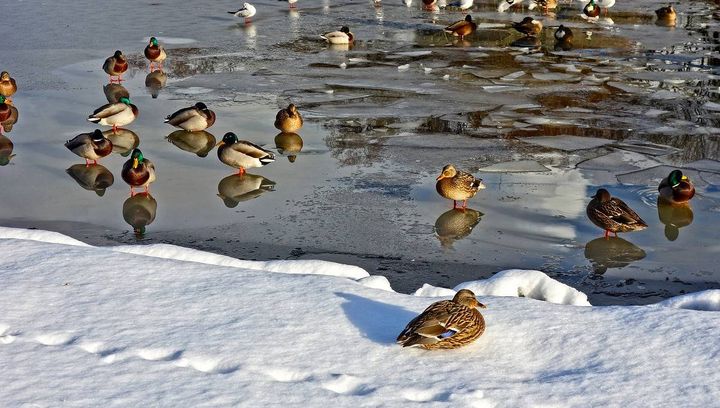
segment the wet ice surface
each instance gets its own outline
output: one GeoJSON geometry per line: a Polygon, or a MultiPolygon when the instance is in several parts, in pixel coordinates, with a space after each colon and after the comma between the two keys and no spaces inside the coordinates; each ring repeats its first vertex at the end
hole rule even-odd
{"type": "Polygon", "coordinates": [[[540,269],[588,294],[592,303],[646,303],[679,293],[720,286],[718,217],[720,213],[720,158],[716,5],[705,2],[680,5],[676,28],[656,24],[653,11],[665,3],[654,1],[619,3],[610,10],[611,21],[588,22],[579,17],[578,4],[562,4],[549,16],[525,10],[496,13],[497,3],[477,2],[471,14],[482,23],[478,32],[461,42],[442,33],[442,27],[463,17],[455,11],[427,12],[398,2],[374,9],[369,2],[302,1],[298,11],[287,11],[285,2],[258,1],[253,25],[246,26],[219,7],[133,1],[101,11],[94,2],[74,2],[72,7],[19,1],[13,7],[15,24],[0,26],[2,64],[21,84],[15,99],[21,120],[0,141],[0,163],[11,162],[0,168],[0,216],[1,224],[55,229],[92,243],[136,242],[131,224],[146,227],[142,243],[170,242],[249,259],[320,258],[361,265],[372,273],[387,275],[396,290],[412,292],[424,283],[447,287],[511,267],[540,269]],[[100,162],[112,176],[98,168],[83,172],[79,160],[61,145],[65,140],[93,128],[84,118],[104,102],[102,61],[116,49],[124,50],[134,64],[124,84],[141,114],[116,143],[122,153],[137,143],[158,168],[151,198],[130,200],[119,170],[126,158],[116,153],[100,162]],[[628,203],[651,225],[646,231],[622,235],[620,240],[596,240],[602,233],[585,218],[585,205],[598,187],[605,187],[628,203]],[[282,154],[276,162],[241,180],[229,177],[233,170],[219,162],[210,144],[229,131],[282,154]],[[435,192],[434,179],[447,162],[481,176],[488,187],[469,203],[473,211],[457,213],[435,192]],[[690,211],[657,207],[656,184],[675,166],[685,168],[699,190],[690,211]],[[189,137],[162,123],[163,117],[200,99],[219,114],[208,135],[189,137]],[[300,135],[279,137],[272,124],[277,108],[294,101],[307,118],[300,135]],[[157,34],[170,51],[164,75],[149,76],[141,53],[147,36],[157,34]],[[504,26],[528,14],[543,20],[546,27],[538,41],[525,39],[504,26]],[[327,47],[317,34],[349,25],[359,41],[352,47],[327,47]],[[574,48],[555,48],[552,28],[563,23],[575,32],[574,48]],[[31,29],[38,20],[61,21],[40,29],[31,29]],[[108,20],[121,22],[122,30],[105,30],[108,20]],[[165,83],[163,89],[145,87],[165,83]]]}

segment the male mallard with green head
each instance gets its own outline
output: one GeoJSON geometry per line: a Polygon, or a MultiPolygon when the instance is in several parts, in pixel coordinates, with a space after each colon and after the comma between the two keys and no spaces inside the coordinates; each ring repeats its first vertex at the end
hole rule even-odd
{"type": "Polygon", "coordinates": [[[213,125],[216,119],[216,114],[212,111],[202,102],[198,102],[193,106],[181,109],[166,117],[164,122],[176,127],[192,132],[205,130],[213,125]]]}
{"type": "Polygon", "coordinates": [[[97,109],[88,117],[88,121],[102,125],[108,126],[112,126],[114,132],[116,132],[119,126],[123,126],[133,122],[139,113],[137,107],[133,104],[129,98],[122,97],[119,102],[106,104],[97,109]]]}
{"type": "Polygon", "coordinates": [[[695,187],[688,177],[684,175],[680,170],[673,170],[669,175],[660,182],[658,190],[661,196],[674,204],[682,204],[687,202],[695,196],[695,187]]]}
{"type": "Polygon", "coordinates": [[[111,141],[106,138],[100,130],[96,130],[92,133],[83,133],[70,140],[65,143],[65,147],[77,155],[85,159],[87,167],[93,160],[93,164],[97,164],[97,160],[112,153],[113,145],[111,141]]]}
{"type": "Polygon", "coordinates": [[[110,77],[110,82],[123,82],[122,74],[126,72],[128,68],[128,62],[127,60],[120,50],[116,50],[114,55],[106,59],[103,65],[103,69],[110,77]]]}
{"type": "Polygon", "coordinates": [[[13,79],[7,71],[3,71],[0,75],[0,95],[4,96],[9,100],[12,95],[16,93],[17,89],[16,81],[13,79]]]}
{"type": "Polygon", "coordinates": [[[1,134],[4,130],[2,123],[10,119],[13,113],[13,108],[7,101],[5,96],[0,95],[0,132],[1,134]]]}
{"type": "Polygon", "coordinates": [[[583,14],[588,17],[591,18],[598,18],[601,12],[601,8],[595,3],[595,0],[590,0],[590,2],[585,5],[583,9],[583,14]]]}
{"type": "Polygon", "coordinates": [[[282,132],[285,133],[295,133],[302,127],[304,122],[302,117],[294,104],[290,103],[286,109],[281,109],[276,115],[274,126],[282,132]]]}
{"type": "Polygon", "coordinates": [[[144,52],[145,57],[150,61],[150,70],[152,73],[155,63],[158,69],[162,69],[162,64],[167,56],[164,47],[160,46],[157,39],[155,37],[151,37],[147,46],[145,47],[144,52]]]}
{"type": "Polygon", "coordinates": [[[616,237],[618,232],[629,232],[642,230],[647,228],[647,224],[641,219],[639,215],[630,208],[626,203],[619,199],[612,197],[606,189],[599,189],[586,208],[586,212],[589,219],[597,226],[605,230],[605,238],[607,238],[612,231],[616,237]]]}
{"type": "Polygon", "coordinates": [[[248,141],[239,140],[234,133],[230,132],[225,134],[222,140],[217,144],[218,148],[217,152],[219,160],[227,165],[238,169],[238,175],[244,174],[247,168],[261,167],[267,165],[275,160],[273,153],[248,141]]]}
{"type": "Polygon", "coordinates": [[[479,189],[485,189],[485,185],[482,183],[482,179],[477,179],[471,174],[461,171],[456,170],[454,166],[449,164],[444,167],[440,176],[437,177],[436,190],[442,197],[453,200],[453,208],[457,208],[457,201],[463,201],[462,209],[467,207],[467,200],[475,196],[479,189]]]}
{"type": "Polygon", "coordinates": [[[149,194],[149,185],[156,180],[155,166],[151,161],[145,158],[140,150],[136,148],[133,151],[128,161],[124,163],[121,175],[123,179],[130,187],[131,196],[135,196],[134,188],[144,187],[144,194],[149,194]]]}
{"type": "Polygon", "coordinates": [[[481,336],[485,329],[485,322],[482,314],[476,309],[487,307],[478,301],[473,292],[465,288],[456,293],[452,300],[445,300],[433,303],[418,316],[410,322],[397,338],[397,342],[404,347],[414,346],[426,349],[452,349],[464,346],[471,343],[481,336]]]}

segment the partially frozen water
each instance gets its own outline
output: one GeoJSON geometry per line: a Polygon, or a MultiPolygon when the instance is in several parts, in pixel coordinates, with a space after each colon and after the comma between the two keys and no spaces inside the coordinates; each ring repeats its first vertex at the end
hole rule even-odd
{"type": "Polygon", "coordinates": [[[425,283],[448,287],[508,268],[538,268],[589,294],[592,303],[645,303],[707,287],[719,287],[720,147],[718,5],[710,2],[680,3],[676,27],[656,24],[653,10],[667,3],[651,0],[618,3],[607,17],[594,22],[581,19],[578,3],[563,3],[547,15],[520,9],[498,14],[495,2],[477,1],[471,14],[481,23],[478,32],[462,41],[444,34],[441,27],[464,17],[455,11],[430,12],[388,0],[378,9],[368,1],[301,0],[297,12],[274,0],[259,0],[253,24],[246,25],[225,12],[235,5],[132,1],[105,7],[87,0],[61,4],[12,1],[13,23],[0,26],[0,69],[11,71],[21,88],[14,98],[20,119],[0,139],[0,222],[5,225],[55,229],[92,243],[171,242],[249,259],[320,258],[361,265],[372,273],[386,275],[397,290],[411,292],[425,283]],[[115,49],[125,50],[133,64],[123,84],[140,110],[140,118],[113,137],[116,153],[89,169],[62,146],[63,141],[93,128],[84,118],[105,101],[107,78],[99,67],[115,49]],[[598,187],[604,187],[627,202],[651,225],[647,230],[606,241],[585,216],[585,206],[598,187]],[[227,130],[279,153],[276,162],[241,179],[218,160],[213,146],[227,130]],[[466,213],[452,212],[435,191],[434,179],[448,162],[480,175],[488,187],[472,200],[466,213]],[[119,172],[130,150],[138,145],[159,170],[151,197],[131,198],[119,172]],[[691,210],[658,206],[656,184],[674,167],[683,167],[699,189],[691,210]],[[206,132],[191,135],[161,123],[165,116],[200,99],[218,113],[218,122],[206,132]],[[279,135],[272,125],[276,110],[291,101],[300,107],[307,122],[297,135],[279,135]],[[141,50],[151,34],[167,45],[169,57],[164,71],[150,74],[141,50]],[[527,15],[542,19],[546,28],[538,39],[525,39],[507,27],[527,15]],[[327,46],[318,35],[348,24],[358,40],[353,46],[327,46]],[[561,23],[575,32],[573,47],[555,46],[552,32],[561,23]]]}

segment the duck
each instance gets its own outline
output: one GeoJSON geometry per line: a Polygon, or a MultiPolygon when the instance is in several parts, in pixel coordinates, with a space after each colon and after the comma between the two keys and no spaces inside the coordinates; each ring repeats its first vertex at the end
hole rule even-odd
{"type": "Polygon", "coordinates": [[[555,32],[554,35],[555,40],[559,43],[568,42],[572,42],[573,38],[573,33],[570,28],[563,26],[565,25],[560,25],[555,32]]]}
{"type": "Polygon", "coordinates": [[[468,345],[480,337],[485,332],[485,320],[477,308],[487,308],[484,304],[478,301],[474,293],[467,289],[462,289],[454,295],[453,300],[445,300],[433,303],[418,316],[411,321],[407,325],[397,338],[397,343],[405,347],[417,347],[429,350],[440,349],[453,349],[468,345]]]}
{"type": "Polygon", "coordinates": [[[457,201],[463,200],[463,209],[467,208],[467,200],[475,196],[480,189],[486,189],[481,179],[477,179],[472,175],[462,171],[458,171],[452,164],[448,164],[442,170],[441,174],[437,177],[436,190],[442,197],[453,200],[453,209],[457,208],[457,201]]]}
{"type": "Polygon", "coordinates": [[[14,145],[12,141],[0,132],[0,166],[5,166],[9,164],[11,159],[16,155],[13,153],[14,145]]]}
{"type": "Polygon", "coordinates": [[[280,0],[278,1],[283,1],[288,3],[290,9],[294,9],[297,8],[297,4],[298,0],[280,0]]]}
{"type": "Polygon", "coordinates": [[[347,26],[343,26],[339,31],[335,31],[324,33],[320,37],[324,39],[331,44],[350,44],[354,42],[354,36],[347,26]]]}
{"type": "Polygon", "coordinates": [[[689,178],[683,174],[681,170],[677,170],[670,171],[670,174],[661,181],[658,187],[659,195],[674,204],[684,204],[691,200],[695,194],[695,187],[689,178]]]}
{"type": "Polygon", "coordinates": [[[444,30],[446,33],[450,33],[455,36],[459,36],[463,40],[465,35],[470,35],[475,31],[477,27],[476,23],[472,21],[472,15],[467,15],[464,20],[458,21],[446,27],[444,30]]]}
{"type": "Polygon", "coordinates": [[[274,126],[283,133],[294,133],[302,128],[304,122],[301,115],[294,104],[290,103],[286,109],[282,109],[277,112],[274,126]]]}
{"type": "Polygon", "coordinates": [[[99,129],[97,129],[92,133],[84,133],[77,136],[72,139],[65,142],[64,146],[75,154],[85,159],[87,167],[91,161],[96,164],[99,159],[107,156],[113,152],[113,145],[111,141],[107,139],[99,129]]]}
{"type": "Polygon", "coordinates": [[[66,173],[72,178],[84,189],[89,191],[93,191],[100,197],[104,196],[106,189],[113,185],[114,181],[114,176],[107,168],[99,164],[91,165],[75,164],[66,169],[66,173]]]}
{"type": "Polygon", "coordinates": [[[535,7],[540,7],[543,11],[546,15],[547,14],[549,10],[553,10],[557,8],[557,0],[532,0],[532,2],[529,8],[530,10],[534,10],[535,7]]]}
{"type": "Polygon", "coordinates": [[[3,71],[0,75],[0,95],[5,96],[10,102],[10,97],[17,92],[17,85],[15,79],[13,79],[7,71],[3,71]]]}
{"type": "Polygon", "coordinates": [[[528,37],[535,37],[541,33],[543,26],[541,22],[530,17],[526,17],[520,22],[513,22],[512,25],[514,29],[528,37]]]}
{"type": "Polygon", "coordinates": [[[430,10],[434,9],[436,5],[437,1],[438,0],[422,0],[423,5],[423,9],[430,10]]]}
{"type": "Polygon", "coordinates": [[[598,7],[594,0],[590,0],[590,2],[585,5],[583,9],[583,14],[588,17],[591,18],[596,18],[600,16],[601,11],[600,7],[598,7]]]}
{"type": "Polygon", "coordinates": [[[18,109],[14,106],[11,103],[4,95],[0,95],[0,133],[7,132],[11,132],[14,124],[18,121],[19,115],[18,109]]]}
{"type": "Polygon", "coordinates": [[[130,157],[124,164],[121,173],[122,178],[130,187],[130,192],[131,196],[135,196],[134,188],[144,188],[144,194],[149,194],[149,185],[156,180],[156,172],[154,164],[148,159],[146,159],[140,149],[134,148],[130,157]]]}
{"type": "Polygon", "coordinates": [[[457,0],[446,5],[446,7],[454,8],[459,9],[464,12],[465,11],[473,7],[474,0],[457,0]]]}
{"type": "Polygon", "coordinates": [[[189,131],[202,131],[212,126],[215,122],[216,118],[216,114],[212,111],[202,102],[197,102],[194,106],[181,109],[166,117],[164,122],[176,127],[189,131]]]}
{"type": "Polygon", "coordinates": [[[150,71],[152,71],[155,63],[160,69],[163,63],[167,56],[164,47],[160,46],[156,37],[151,37],[147,46],[145,47],[144,52],[145,57],[150,61],[150,71]]]}
{"type": "Polygon", "coordinates": [[[434,231],[437,238],[440,242],[442,248],[447,249],[452,249],[453,243],[470,235],[473,230],[478,224],[484,214],[476,210],[468,208],[464,210],[451,209],[440,215],[437,219],[434,225],[434,231]]]}
{"type": "Polygon", "coordinates": [[[113,143],[113,152],[125,157],[129,156],[133,150],[139,146],[140,142],[139,136],[134,132],[128,129],[117,129],[116,131],[110,130],[104,131],[103,135],[113,143]]]}
{"type": "Polygon", "coordinates": [[[102,106],[97,109],[86,119],[91,122],[106,126],[112,126],[113,132],[117,131],[118,127],[126,125],[134,121],[139,113],[137,108],[129,98],[122,97],[118,103],[110,103],[102,106]]]}
{"type": "Polygon", "coordinates": [[[124,220],[133,228],[136,238],[143,238],[146,231],[146,227],[152,223],[156,217],[157,207],[157,202],[155,198],[149,194],[144,194],[134,195],[126,199],[123,204],[122,212],[124,220]]]}
{"type": "Polygon", "coordinates": [[[262,176],[249,173],[245,173],[244,175],[240,176],[233,174],[222,179],[218,184],[218,196],[228,208],[235,208],[240,202],[255,199],[267,192],[274,191],[276,183],[262,176]]]}
{"type": "Polygon", "coordinates": [[[103,69],[110,77],[110,82],[123,82],[122,74],[126,72],[128,68],[128,61],[120,50],[116,50],[114,54],[106,59],[103,65],[103,69]]]}
{"type": "Polygon", "coordinates": [[[110,83],[103,86],[103,91],[109,103],[119,103],[121,98],[130,98],[129,91],[125,87],[120,84],[116,83],[110,83]]]}
{"type": "Polygon", "coordinates": [[[243,7],[235,11],[228,11],[229,14],[233,14],[235,16],[244,18],[245,24],[249,24],[252,20],[252,18],[256,13],[256,8],[252,4],[248,3],[243,3],[243,7]]]}
{"type": "Polygon", "coordinates": [[[656,15],[659,20],[665,20],[667,21],[676,19],[676,12],[672,5],[671,4],[666,7],[662,7],[656,10],[655,11],[656,15]]]}
{"type": "Polygon", "coordinates": [[[297,154],[301,152],[304,142],[301,136],[295,133],[287,133],[281,132],[275,136],[274,140],[278,152],[282,155],[287,155],[288,161],[293,164],[296,160],[297,154]]]}
{"type": "Polygon", "coordinates": [[[229,131],[217,145],[218,149],[217,152],[219,160],[227,165],[238,169],[238,175],[244,175],[247,168],[261,167],[273,162],[275,158],[273,153],[248,141],[238,140],[237,136],[229,131]]]}
{"type": "Polygon", "coordinates": [[[157,99],[161,90],[166,86],[167,79],[167,75],[161,68],[153,71],[148,74],[145,79],[145,85],[152,98],[153,99],[157,99]]]}
{"type": "Polygon", "coordinates": [[[617,0],[596,0],[596,4],[602,9],[604,10],[604,14],[607,15],[608,13],[608,9],[614,6],[616,1],[617,0]]]}
{"type": "Polygon", "coordinates": [[[605,230],[605,238],[609,238],[609,233],[614,232],[616,237],[618,232],[628,232],[644,230],[648,226],[642,218],[625,203],[621,199],[613,197],[606,189],[600,188],[595,194],[587,206],[586,211],[588,218],[597,226],[605,230]]]}

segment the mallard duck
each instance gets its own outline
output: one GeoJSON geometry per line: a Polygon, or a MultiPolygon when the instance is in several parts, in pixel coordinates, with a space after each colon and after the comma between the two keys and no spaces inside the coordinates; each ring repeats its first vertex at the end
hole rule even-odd
{"type": "Polygon", "coordinates": [[[160,46],[156,38],[152,36],[149,41],[149,44],[145,47],[144,52],[145,57],[150,61],[150,71],[154,71],[152,70],[155,63],[160,69],[163,63],[167,56],[164,47],[160,46]]]}
{"type": "Polygon", "coordinates": [[[350,44],[354,42],[354,35],[352,34],[347,26],[343,26],[339,31],[335,31],[322,34],[320,37],[324,39],[331,44],[350,44]]]}
{"type": "Polygon", "coordinates": [[[0,75],[0,95],[5,96],[9,100],[12,95],[16,93],[17,89],[17,85],[15,79],[13,79],[7,71],[3,71],[0,75]]]}
{"type": "Polygon", "coordinates": [[[278,152],[282,155],[287,155],[289,162],[294,163],[296,159],[298,153],[302,150],[303,146],[303,139],[298,134],[294,133],[279,133],[274,139],[278,152]]]}
{"type": "Polygon", "coordinates": [[[134,188],[137,187],[144,187],[144,194],[149,194],[149,185],[156,180],[156,173],[154,164],[149,160],[144,157],[142,152],[137,148],[133,150],[130,158],[124,163],[121,174],[124,181],[130,185],[130,190],[131,196],[135,195],[134,188]]]}
{"type": "Polygon", "coordinates": [[[624,232],[638,231],[647,228],[647,224],[624,202],[617,198],[611,197],[610,193],[605,189],[599,189],[586,208],[586,212],[589,219],[597,226],[605,230],[605,237],[606,239],[611,231],[617,236],[618,232],[624,232]]]}
{"type": "Polygon", "coordinates": [[[134,132],[128,129],[117,129],[117,131],[109,130],[103,132],[103,135],[111,141],[113,145],[113,152],[119,154],[123,157],[127,157],[135,148],[139,146],[140,140],[138,135],[134,132]]]}
{"type": "Polygon", "coordinates": [[[477,26],[472,20],[471,15],[467,15],[464,20],[458,21],[448,26],[444,30],[445,32],[450,33],[455,36],[459,36],[463,40],[465,35],[471,35],[476,30],[477,26]]]}
{"type": "Polygon", "coordinates": [[[583,9],[583,14],[588,17],[591,18],[596,18],[600,15],[601,11],[600,7],[598,7],[594,0],[590,0],[590,2],[585,5],[583,9]]]}
{"type": "Polygon", "coordinates": [[[256,14],[256,8],[249,3],[244,3],[242,8],[241,8],[236,11],[229,11],[228,13],[233,15],[237,17],[241,17],[244,18],[244,22],[247,24],[251,22],[252,17],[256,14]]]}
{"type": "Polygon", "coordinates": [[[91,160],[94,164],[97,164],[97,160],[110,154],[113,150],[112,142],[106,138],[100,130],[96,130],[92,133],[84,133],[79,135],[68,141],[64,144],[70,151],[85,159],[87,167],[89,165],[91,160]]]}
{"type": "Polygon", "coordinates": [[[457,208],[457,201],[463,200],[463,204],[462,208],[466,208],[468,199],[474,197],[479,190],[486,188],[481,179],[477,179],[472,175],[468,173],[456,170],[455,166],[448,164],[442,170],[441,175],[437,177],[436,190],[442,197],[453,200],[453,208],[457,208]]]}
{"type": "Polygon", "coordinates": [[[11,104],[9,100],[8,101],[4,95],[0,95],[0,133],[5,132],[11,132],[14,125],[18,120],[19,116],[19,113],[17,108],[11,104]]]}
{"type": "Polygon", "coordinates": [[[445,300],[433,303],[418,316],[411,321],[407,325],[397,338],[397,342],[404,347],[414,346],[426,349],[453,349],[470,344],[482,335],[485,329],[485,322],[482,315],[476,308],[486,308],[486,306],[478,301],[473,292],[467,289],[462,289],[455,294],[452,300],[445,300]]]}
{"type": "Polygon", "coordinates": [[[656,15],[659,20],[675,20],[676,18],[676,12],[672,5],[671,4],[666,7],[662,7],[656,10],[655,11],[656,15]]]}
{"type": "Polygon", "coordinates": [[[274,126],[282,132],[287,133],[293,133],[298,131],[303,125],[303,119],[301,115],[294,104],[290,103],[286,109],[282,109],[277,112],[274,126]]]}
{"type": "Polygon", "coordinates": [[[192,132],[184,130],[177,130],[167,136],[167,140],[180,149],[186,151],[196,154],[199,157],[206,157],[211,150],[215,147],[216,141],[215,136],[206,131],[200,131],[192,132]]]}
{"type": "Polygon", "coordinates": [[[113,56],[107,58],[103,65],[103,69],[110,77],[110,82],[119,82],[123,81],[122,74],[126,72],[128,68],[128,62],[127,60],[120,50],[116,50],[113,56]]]}
{"type": "Polygon", "coordinates": [[[566,42],[564,43],[572,42],[573,38],[573,33],[570,29],[570,28],[563,26],[565,25],[560,25],[554,34],[555,40],[560,43],[566,42]]]}
{"type": "Polygon", "coordinates": [[[429,10],[433,10],[436,6],[437,0],[422,0],[423,5],[423,9],[429,10]]]}
{"type": "Polygon", "coordinates": [[[100,197],[104,196],[106,189],[110,187],[114,182],[114,176],[107,168],[99,164],[92,165],[74,164],[65,171],[69,175],[84,189],[95,192],[100,197]]]}
{"type": "Polygon", "coordinates": [[[238,175],[244,174],[247,168],[261,167],[267,165],[275,160],[273,153],[258,146],[250,142],[238,139],[234,133],[230,132],[225,134],[222,140],[217,144],[218,148],[217,154],[219,159],[225,164],[238,169],[238,175]]]}
{"type": "Polygon", "coordinates": [[[669,175],[660,182],[658,189],[660,195],[675,204],[681,204],[687,202],[695,196],[695,187],[688,177],[684,175],[680,170],[673,170],[669,175]]]}
{"type": "Polygon", "coordinates": [[[116,103],[120,102],[121,98],[130,98],[129,91],[125,87],[120,84],[116,83],[110,83],[103,86],[103,91],[109,104],[116,103]]]}
{"type": "Polygon", "coordinates": [[[540,7],[543,11],[546,15],[547,14],[549,10],[553,10],[557,8],[557,4],[558,4],[557,0],[532,0],[532,4],[531,5],[530,10],[532,10],[536,7],[540,7]]]}
{"type": "Polygon", "coordinates": [[[133,195],[124,201],[122,211],[124,220],[133,227],[134,232],[137,238],[142,238],[146,231],[146,227],[152,223],[156,217],[157,207],[157,202],[153,196],[149,194],[143,194],[133,195]]]}
{"type": "Polygon", "coordinates": [[[607,15],[609,11],[608,9],[614,6],[616,0],[597,0],[596,2],[597,6],[604,10],[605,15],[607,15]]]}
{"type": "Polygon", "coordinates": [[[658,217],[665,226],[664,231],[666,238],[670,241],[675,241],[679,236],[680,229],[693,223],[694,217],[694,213],[690,205],[686,203],[679,204],[671,200],[660,195],[657,200],[658,217]]]}
{"type": "Polygon", "coordinates": [[[459,0],[449,3],[448,3],[446,7],[448,7],[456,9],[460,9],[461,11],[465,11],[473,7],[474,0],[459,0]]]}
{"type": "Polygon", "coordinates": [[[204,130],[212,126],[216,119],[216,115],[213,111],[209,110],[203,102],[197,102],[195,105],[190,107],[181,109],[166,117],[164,122],[179,128],[190,131],[199,131],[204,130]]]}
{"type": "Polygon", "coordinates": [[[14,145],[12,141],[1,133],[0,134],[0,166],[4,166],[9,164],[10,160],[15,156],[13,153],[14,145]]]}
{"type": "Polygon", "coordinates": [[[108,126],[112,126],[114,132],[116,132],[119,126],[123,126],[133,122],[138,115],[139,112],[136,106],[132,104],[131,99],[122,97],[118,103],[111,103],[104,105],[97,109],[88,117],[88,121],[102,125],[108,126]]]}
{"type": "Polygon", "coordinates": [[[218,185],[218,192],[217,196],[221,198],[227,208],[235,208],[239,202],[255,199],[266,192],[273,191],[276,183],[262,176],[248,173],[239,176],[234,174],[226,177],[221,180],[218,185]]]}
{"type": "Polygon", "coordinates": [[[542,30],[543,26],[541,22],[530,17],[526,17],[520,22],[513,22],[512,25],[513,28],[528,37],[535,37],[539,35],[542,30]]]}
{"type": "Polygon", "coordinates": [[[151,72],[146,76],[145,81],[145,85],[149,92],[152,98],[155,99],[158,97],[160,91],[165,87],[167,80],[167,75],[162,69],[158,69],[151,72]]]}
{"type": "Polygon", "coordinates": [[[468,208],[464,210],[452,209],[447,211],[439,216],[436,221],[434,227],[434,231],[443,248],[451,249],[454,242],[462,239],[468,236],[474,228],[481,220],[484,213],[468,208]]]}

